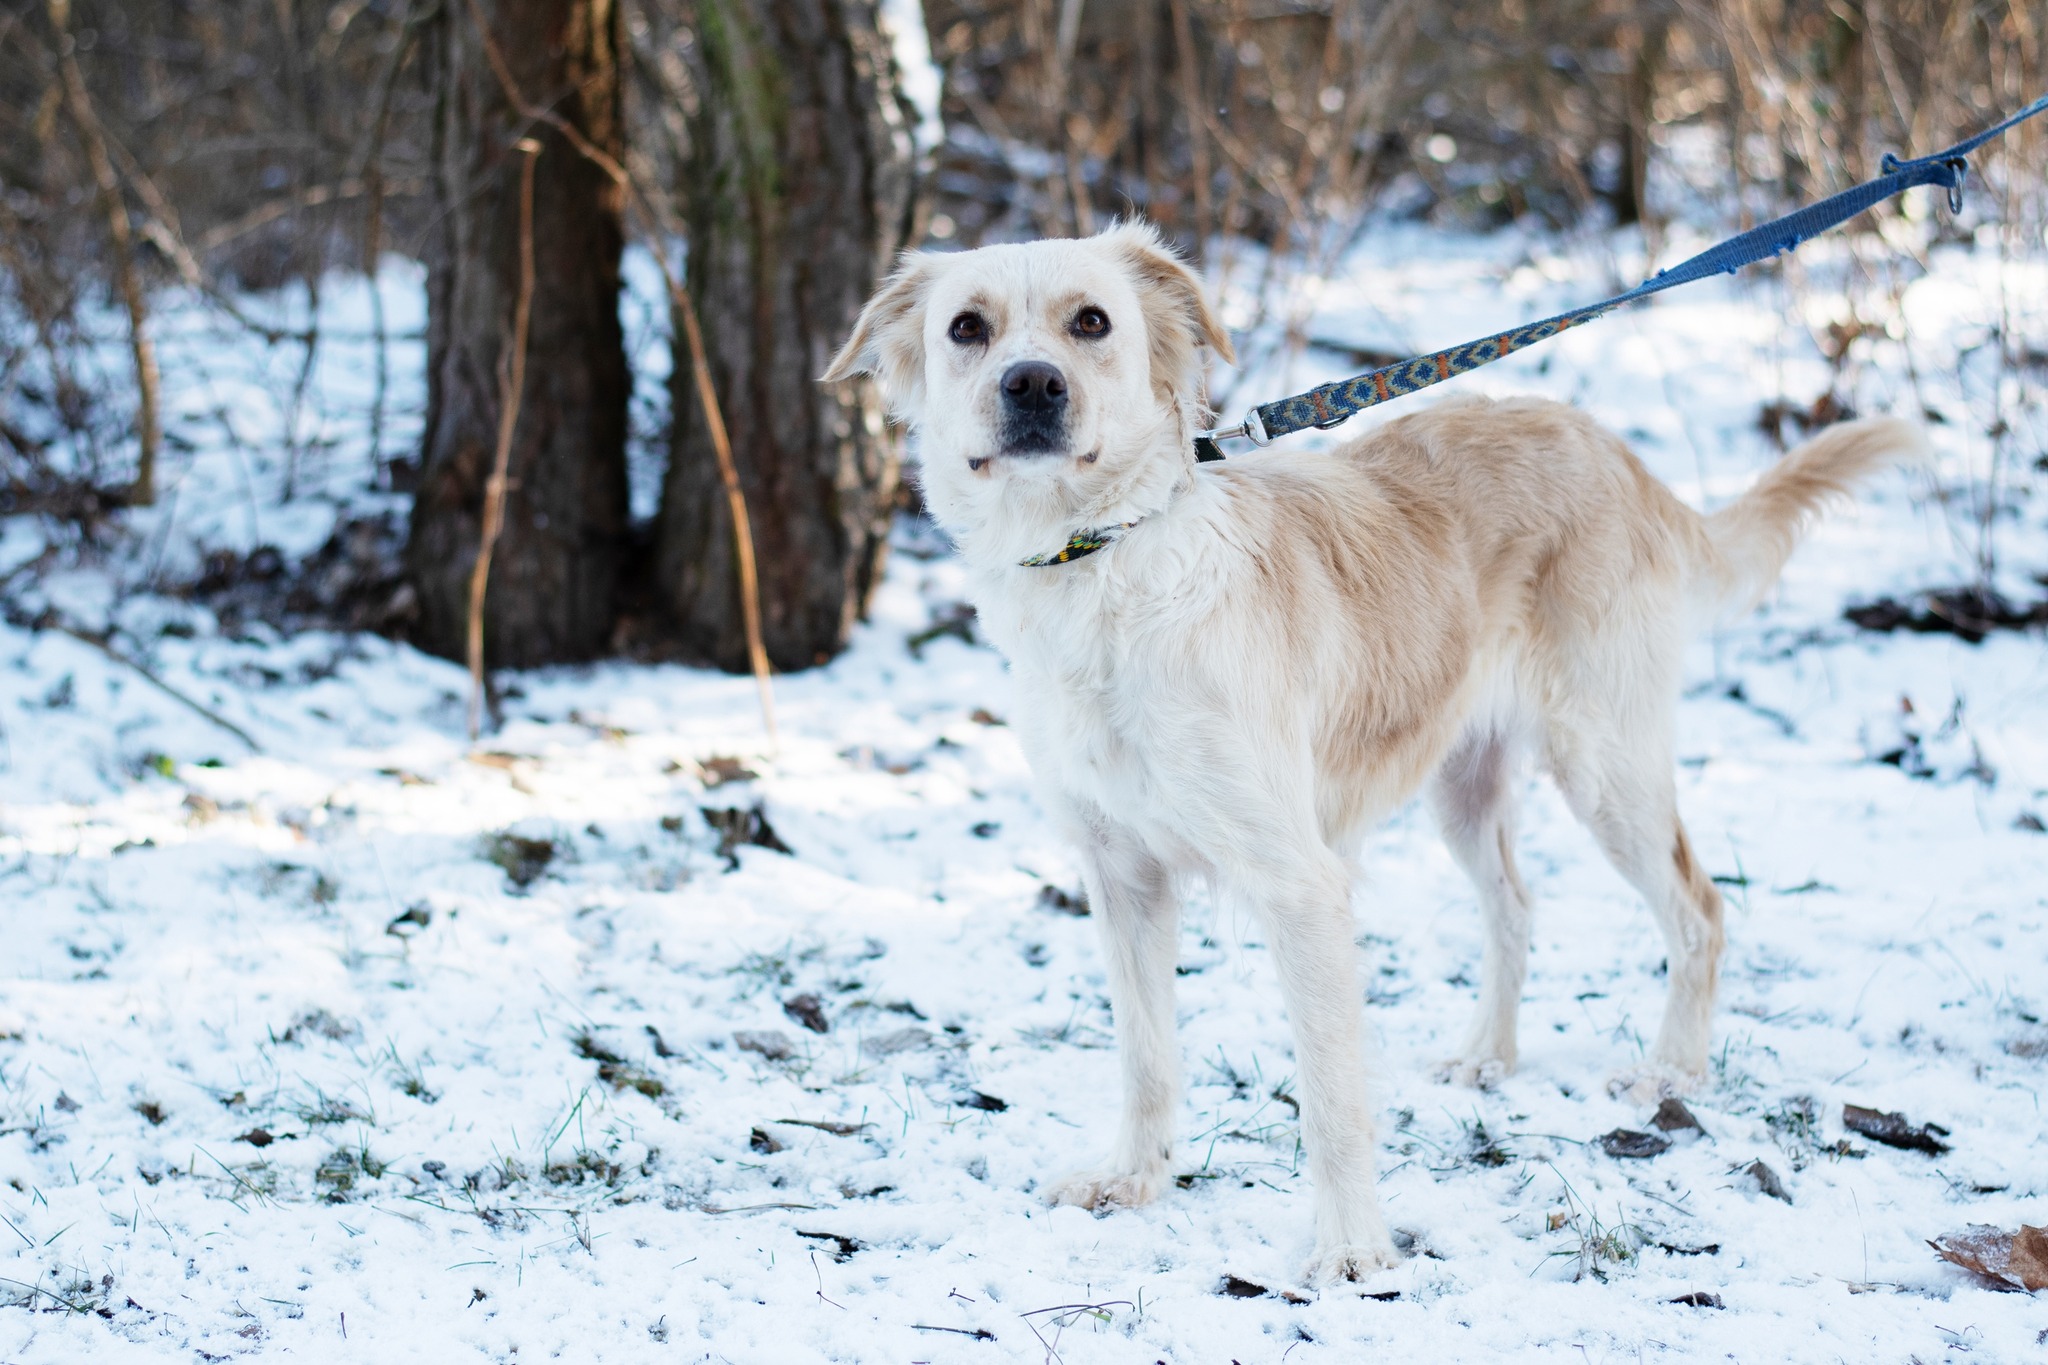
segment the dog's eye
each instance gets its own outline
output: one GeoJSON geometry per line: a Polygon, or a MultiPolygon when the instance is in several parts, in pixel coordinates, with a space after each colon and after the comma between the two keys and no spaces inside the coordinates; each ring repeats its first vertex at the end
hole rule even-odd
{"type": "Polygon", "coordinates": [[[1082,308],[1077,314],[1073,323],[1073,330],[1077,335],[1088,338],[1099,338],[1107,335],[1111,329],[1107,314],[1098,307],[1090,306],[1082,308]]]}
{"type": "Polygon", "coordinates": [[[975,312],[964,312],[953,319],[949,326],[948,335],[953,342],[961,344],[971,344],[987,341],[988,331],[985,319],[975,312]]]}

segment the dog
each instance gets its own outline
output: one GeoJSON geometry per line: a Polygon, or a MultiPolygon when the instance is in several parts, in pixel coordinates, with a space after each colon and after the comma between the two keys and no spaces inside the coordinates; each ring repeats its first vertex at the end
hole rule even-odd
{"type": "Polygon", "coordinates": [[[1015,676],[1017,728],[1047,809],[1078,850],[1107,962],[1124,1095],[1109,1160],[1049,1186],[1051,1200],[1097,1209],[1148,1204],[1167,1186],[1179,1084],[1174,995],[1180,888],[1197,877],[1252,906],[1267,933],[1294,1037],[1304,1148],[1315,1196],[1310,1283],[1360,1278],[1397,1262],[1375,1191],[1375,1137],[1352,911],[1353,861],[1364,833],[1425,787],[1452,855],[1475,885],[1486,928],[1477,1014],[1445,1077],[1484,1086],[1513,1071],[1532,904],[1511,852],[1517,775],[1533,759],[1653,912],[1669,950],[1669,998],[1648,1064],[1624,1080],[1648,1094],[1681,1089],[1705,1072],[1723,931],[1721,900],[1678,819],[1674,779],[1674,709],[1687,630],[1762,599],[1819,507],[1920,446],[1915,428],[1886,419],[1836,425],[1778,462],[1741,499],[1705,517],[1679,502],[1616,437],[1573,409],[1547,400],[1457,398],[1422,408],[1329,451],[1269,451],[1197,464],[1191,439],[1205,424],[1201,348],[1235,359],[1195,277],[1148,225],[1125,222],[1090,238],[908,255],[864,309],[824,380],[868,372],[918,438],[925,505],[956,542],[979,616],[1015,676]]]}

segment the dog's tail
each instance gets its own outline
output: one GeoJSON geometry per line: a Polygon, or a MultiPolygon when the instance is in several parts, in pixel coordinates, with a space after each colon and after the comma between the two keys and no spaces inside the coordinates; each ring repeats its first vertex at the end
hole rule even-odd
{"type": "Polygon", "coordinates": [[[1707,561],[1703,566],[1708,610],[1715,615],[1753,608],[1771,588],[1808,525],[1827,504],[1849,495],[1859,483],[1882,469],[1920,456],[1926,447],[1919,428],[1898,419],[1872,419],[1835,425],[1783,457],[1737,500],[1706,517],[1707,561]]]}

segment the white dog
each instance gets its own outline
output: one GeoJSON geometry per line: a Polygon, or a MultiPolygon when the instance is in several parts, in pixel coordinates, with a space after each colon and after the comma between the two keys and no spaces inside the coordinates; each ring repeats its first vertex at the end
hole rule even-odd
{"type": "Polygon", "coordinates": [[[1174,993],[1180,885],[1198,875],[1255,907],[1269,936],[1295,1038],[1305,1150],[1315,1187],[1316,1246],[1309,1278],[1357,1278],[1397,1259],[1378,1206],[1351,892],[1360,837],[1426,783],[1452,853],[1476,885],[1487,928],[1478,1014],[1449,1074],[1481,1085],[1513,1069],[1531,909],[1510,849],[1517,765],[1533,757],[1654,913],[1667,941],[1671,992],[1643,1085],[1681,1085],[1705,1071],[1722,933],[1721,900],[1693,853],[1674,806],[1673,715],[1685,631],[1718,609],[1752,605],[1773,583],[1809,515],[1868,471],[1919,446],[1915,430],[1895,421],[1839,425],[1786,458],[1735,504],[1702,518],[1657,483],[1618,439],[1571,409],[1543,400],[1454,400],[1419,409],[1331,452],[1267,451],[1198,466],[1190,442],[1205,418],[1198,348],[1232,353],[1194,278],[1146,226],[1122,225],[1092,238],[909,256],[864,311],[826,380],[868,370],[919,435],[926,503],[959,544],[981,620],[1013,665],[1020,732],[1047,804],[1079,849],[1105,946],[1125,1090],[1122,1121],[1108,1162],[1052,1186],[1054,1200],[1092,1207],[1146,1204],[1166,1187],[1178,1089],[1174,993]]]}

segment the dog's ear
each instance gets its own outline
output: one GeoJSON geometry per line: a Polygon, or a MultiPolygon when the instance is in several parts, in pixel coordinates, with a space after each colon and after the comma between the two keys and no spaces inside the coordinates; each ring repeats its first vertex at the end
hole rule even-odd
{"type": "Polygon", "coordinates": [[[923,382],[923,307],[937,270],[937,261],[932,253],[905,252],[896,270],[865,306],[844,344],[820,379],[830,383],[862,373],[874,374],[891,406],[913,405],[923,382]]]}
{"type": "Polygon", "coordinates": [[[1124,221],[1100,235],[1130,269],[1147,317],[1154,383],[1170,391],[1182,392],[1196,366],[1196,348],[1206,342],[1224,361],[1234,363],[1236,357],[1227,332],[1208,305],[1197,277],[1148,223],[1124,221]]]}

